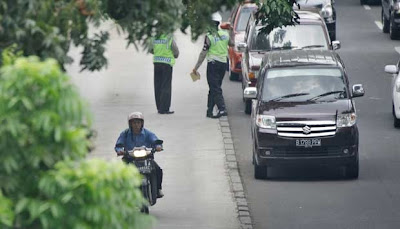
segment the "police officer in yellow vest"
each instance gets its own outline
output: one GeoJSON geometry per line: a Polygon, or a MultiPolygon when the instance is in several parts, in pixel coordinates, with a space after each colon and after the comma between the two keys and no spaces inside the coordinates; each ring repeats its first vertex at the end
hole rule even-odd
{"type": "Polygon", "coordinates": [[[171,100],[171,88],[173,67],[175,63],[175,58],[178,58],[179,54],[179,50],[172,36],[163,34],[158,37],[152,39],[152,44],[149,50],[150,53],[154,54],[153,60],[154,66],[154,87],[155,97],[157,109],[159,114],[172,114],[175,112],[170,110],[171,100]]]}
{"type": "Polygon", "coordinates": [[[227,66],[228,46],[233,46],[234,43],[231,37],[227,31],[220,29],[219,25],[223,19],[219,13],[215,13],[212,15],[212,19],[215,23],[217,29],[217,33],[208,33],[205,39],[204,45],[202,51],[199,56],[198,61],[194,69],[193,68],[193,73],[197,73],[198,68],[200,67],[205,58],[207,58],[207,81],[209,86],[209,90],[207,106],[207,110],[206,117],[213,118],[218,118],[222,116],[226,116],[227,113],[221,87],[227,66]],[[216,115],[213,114],[213,110],[215,105],[217,105],[218,111],[216,115]]]}

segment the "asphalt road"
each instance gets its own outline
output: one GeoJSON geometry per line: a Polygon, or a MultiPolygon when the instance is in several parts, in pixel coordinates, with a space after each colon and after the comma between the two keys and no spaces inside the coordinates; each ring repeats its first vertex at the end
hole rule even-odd
{"type": "Polygon", "coordinates": [[[391,112],[391,99],[390,76],[384,72],[384,65],[397,63],[400,56],[395,47],[400,47],[400,41],[393,41],[379,29],[381,7],[377,5],[369,6],[361,6],[359,0],[337,0],[337,37],[341,42],[342,48],[338,51],[345,63],[351,84],[362,83],[366,91],[365,97],[356,99],[360,137],[360,176],[358,180],[345,180],[342,174],[342,170],[335,168],[310,168],[304,167],[272,170],[272,179],[263,181],[255,180],[251,160],[251,148],[250,117],[244,113],[244,105],[242,101],[241,86],[240,82],[231,82],[226,78],[223,86],[225,99],[228,107],[229,118],[233,139],[241,173],[255,228],[259,229],[290,228],[324,229],[335,228],[400,228],[400,129],[393,128],[393,120],[391,112]]]}

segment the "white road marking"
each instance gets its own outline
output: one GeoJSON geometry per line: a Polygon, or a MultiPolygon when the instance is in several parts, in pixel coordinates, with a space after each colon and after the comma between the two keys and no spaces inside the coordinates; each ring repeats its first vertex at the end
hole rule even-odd
{"type": "Polygon", "coordinates": [[[375,23],[380,30],[384,29],[383,28],[383,26],[381,22],[379,21],[375,21],[375,23]]]}
{"type": "Polygon", "coordinates": [[[367,10],[371,10],[371,7],[368,5],[363,5],[366,11],[367,10]]]}
{"type": "Polygon", "coordinates": [[[395,46],[395,51],[399,53],[400,55],[400,46],[396,47],[395,46]]]}

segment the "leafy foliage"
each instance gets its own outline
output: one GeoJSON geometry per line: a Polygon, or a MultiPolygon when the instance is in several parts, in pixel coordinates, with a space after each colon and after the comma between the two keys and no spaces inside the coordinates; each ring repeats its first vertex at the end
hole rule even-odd
{"type": "Polygon", "coordinates": [[[0,162],[0,188],[4,190],[7,196],[18,197],[21,193],[28,194],[37,186],[39,172],[52,168],[59,160],[77,159],[85,157],[89,143],[86,137],[88,131],[81,124],[90,124],[90,116],[87,110],[86,103],[81,100],[75,87],[70,84],[68,76],[61,72],[55,60],[48,60],[41,63],[37,57],[18,58],[13,65],[4,66],[1,70],[0,77],[0,126],[0,162]]]}
{"type": "MultiPolygon", "coordinates": [[[[14,43],[17,45],[17,50],[21,50],[25,56],[36,55],[43,59],[50,57],[56,59],[62,66],[73,61],[67,54],[72,44],[83,47],[81,65],[83,70],[95,71],[107,66],[107,60],[104,56],[106,43],[109,37],[108,31],[100,31],[90,36],[88,32],[89,25],[98,28],[104,20],[112,20],[117,24],[120,31],[126,34],[127,45],[141,45],[145,47],[151,37],[163,33],[170,33],[178,29],[185,31],[189,28],[193,39],[197,39],[200,35],[206,32],[211,24],[210,17],[213,12],[226,8],[230,8],[236,4],[244,2],[243,0],[116,0],[2,0],[0,4],[0,51],[14,43]]],[[[277,27],[296,23],[296,15],[291,7],[297,0],[255,0],[256,3],[261,4],[257,14],[260,21],[266,25],[264,30],[268,32],[277,27]]]]}
{"type": "MultiPolygon", "coordinates": [[[[0,190],[0,226],[5,225],[3,226],[8,226],[10,227],[13,223],[14,217],[14,213],[12,210],[13,206],[12,201],[3,196],[2,192],[0,190]]],[[[2,226],[1,228],[3,228],[2,226]]]]}
{"type": "Polygon", "coordinates": [[[68,76],[63,73],[54,58],[41,62],[38,57],[19,57],[3,52],[4,64],[0,71],[0,181],[0,228],[36,229],[55,228],[133,228],[145,228],[150,225],[150,219],[139,213],[138,208],[145,202],[138,188],[141,181],[140,173],[132,166],[96,160],[86,161],[85,158],[91,145],[90,136],[91,117],[84,102],[80,97],[76,89],[70,82],[68,76]]]}
{"type": "Polygon", "coordinates": [[[78,163],[72,162],[62,162],[57,164],[54,169],[40,179],[39,186],[42,195],[40,199],[36,198],[27,198],[23,199],[18,203],[16,208],[18,213],[27,211],[32,221],[39,220],[43,229],[53,229],[55,224],[60,229],[80,228],[84,229],[135,228],[148,228],[151,222],[151,218],[140,213],[137,206],[142,206],[145,202],[138,187],[141,182],[141,175],[135,167],[119,162],[110,163],[102,160],[85,160],[78,163]]]}
{"type": "Polygon", "coordinates": [[[296,4],[296,0],[264,0],[261,4],[259,0],[257,0],[258,10],[255,15],[257,19],[257,23],[262,23],[263,27],[260,31],[267,34],[271,32],[275,28],[281,27],[285,26],[298,24],[299,17],[293,9],[293,5],[296,4]]]}

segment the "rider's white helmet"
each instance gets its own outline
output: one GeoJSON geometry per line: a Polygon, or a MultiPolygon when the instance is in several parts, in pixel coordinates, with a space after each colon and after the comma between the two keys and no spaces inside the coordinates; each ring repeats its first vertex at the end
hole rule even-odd
{"type": "Polygon", "coordinates": [[[142,121],[144,125],[144,117],[142,113],[140,112],[133,112],[129,114],[128,117],[128,124],[130,127],[130,121],[134,119],[138,119],[142,120],[142,121]]]}
{"type": "Polygon", "coordinates": [[[216,12],[212,14],[211,19],[216,22],[221,23],[222,21],[222,17],[220,13],[218,12],[216,12]]]}

